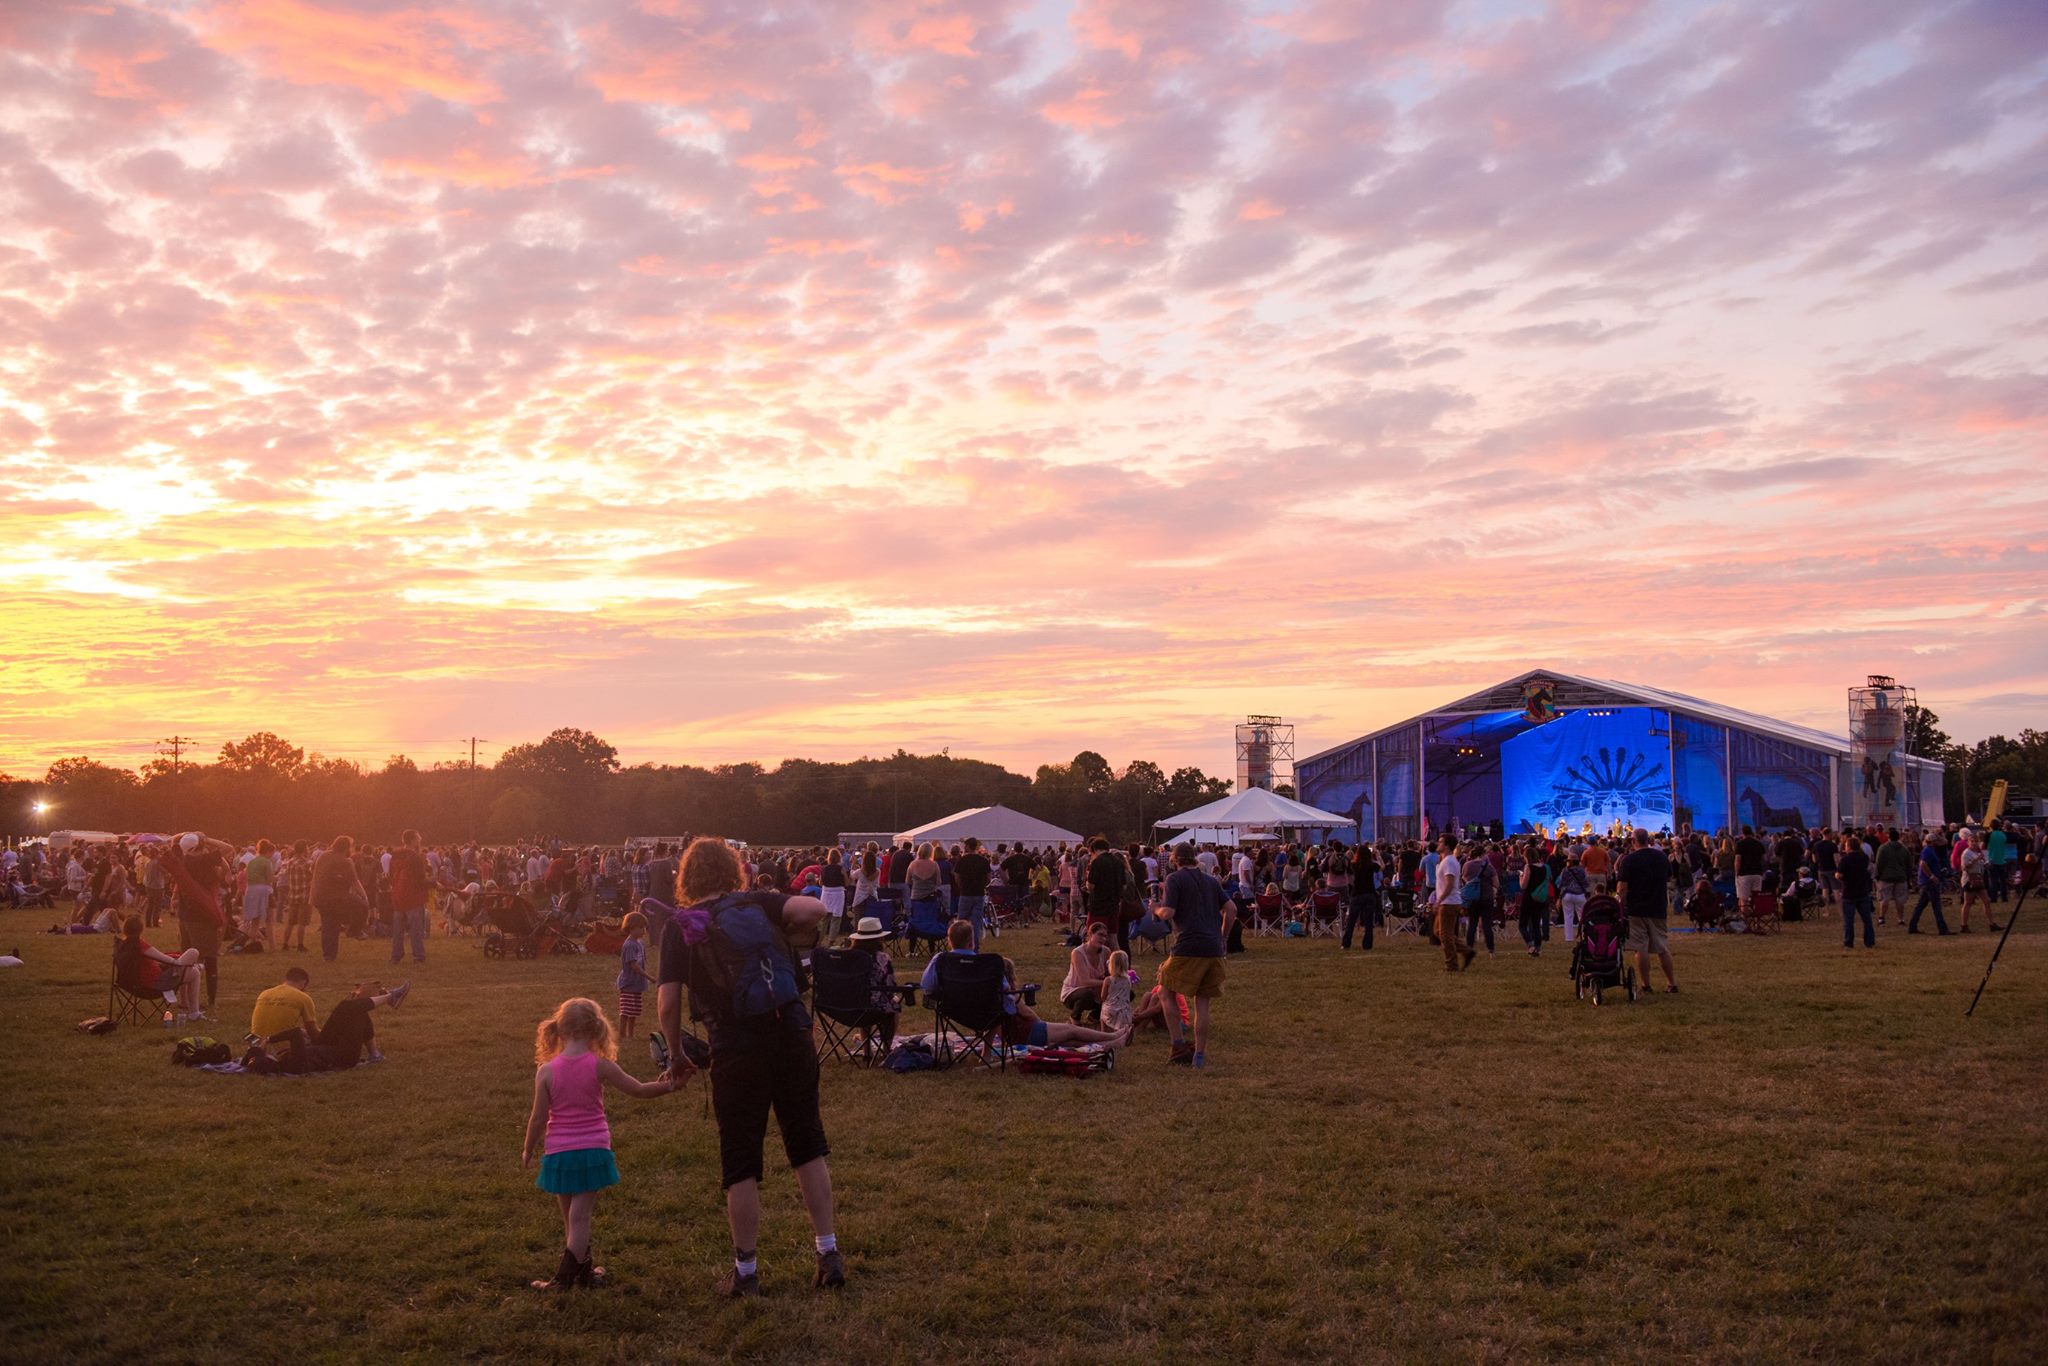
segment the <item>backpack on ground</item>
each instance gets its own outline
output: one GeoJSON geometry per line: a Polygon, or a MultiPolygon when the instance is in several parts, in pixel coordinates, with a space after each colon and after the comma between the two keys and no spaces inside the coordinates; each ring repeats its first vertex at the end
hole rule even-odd
{"type": "Polygon", "coordinates": [[[208,1036],[187,1036],[176,1040],[170,1059],[174,1065],[192,1067],[227,1063],[233,1058],[229,1046],[208,1036]]]}
{"type": "Polygon", "coordinates": [[[756,901],[731,893],[708,906],[709,922],[706,939],[691,950],[701,990],[693,991],[692,1016],[724,1023],[737,1023],[776,1016],[799,999],[801,993],[793,958],[783,933],[756,901]]]}

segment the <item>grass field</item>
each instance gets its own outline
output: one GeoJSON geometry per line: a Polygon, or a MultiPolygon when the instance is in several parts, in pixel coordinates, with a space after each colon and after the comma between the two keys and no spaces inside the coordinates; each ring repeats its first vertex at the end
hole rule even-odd
{"type": "MultiPolygon", "coordinates": [[[[1961,1018],[1994,941],[1886,935],[1878,951],[1845,956],[1831,925],[1792,926],[1773,940],[1675,937],[1683,995],[1600,1009],[1573,1001],[1559,949],[1532,963],[1512,943],[1457,977],[1415,939],[1344,955],[1329,941],[1260,941],[1232,965],[1207,1074],[1167,1068],[1157,1034],[1126,1050],[1115,1073],[1086,1080],[828,1070],[823,1098],[851,1286],[831,1298],[810,1291],[808,1229],[772,1139],[760,1301],[724,1305],[710,1291],[728,1253],[702,1080],[670,1099],[610,1101],[624,1184],[599,1202],[595,1246],[619,1284],[570,1297],[535,1296],[524,1282],[552,1270],[560,1232],[552,1204],[517,1166],[535,1021],[567,994],[610,1000],[613,964],[593,958],[487,963],[472,940],[435,940],[404,1010],[376,1017],[388,1062],[310,1080],[215,1076],[169,1067],[169,1032],[154,1027],[90,1039],[69,1026],[104,1009],[109,941],[36,937],[48,914],[0,916],[0,945],[19,945],[29,963],[0,976],[9,1049],[0,1069],[0,1237],[0,1356],[10,1361],[671,1360],[905,1361],[1713,1359],[2041,1361],[2048,1347],[2048,912],[2031,906],[1976,1019],[1961,1018]]],[[[352,941],[332,969],[311,954],[226,959],[217,1036],[239,1038],[253,997],[292,961],[308,962],[323,1012],[355,978],[385,973],[386,946],[352,941]]],[[[1003,940],[1031,980],[1057,984],[1065,953],[1039,928],[1003,940]]],[[[641,1076],[653,1070],[638,1044],[622,1057],[641,1076]]]]}

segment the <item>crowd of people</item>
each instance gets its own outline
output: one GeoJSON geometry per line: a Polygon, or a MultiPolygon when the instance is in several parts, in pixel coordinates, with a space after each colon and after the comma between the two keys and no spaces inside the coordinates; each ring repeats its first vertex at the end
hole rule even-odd
{"type": "MultiPolygon", "coordinates": [[[[623,846],[425,844],[413,830],[387,848],[352,841],[234,844],[197,833],[72,849],[56,861],[9,848],[0,863],[12,899],[51,892],[73,903],[68,932],[114,931],[116,981],[202,1020],[215,1009],[222,949],[302,951],[316,915],[324,959],[335,962],[341,938],[389,937],[392,963],[425,960],[433,919],[451,936],[468,932],[478,896],[511,890],[566,922],[614,921],[619,934],[617,1028],[600,1005],[581,997],[564,1002],[539,1028],[525,1158],[563,1217],[564,1252],[547,1288],[601,1283],[589,1246],[595,1194],[618,1181],[601,1099],[605,1087],[645,1098],[671,1093],[708,1065],[734,1255],[723,1293],[758,1293],[757,1236],[767,1119],[773,1113],[816,1240],[815,1286],[843,1285],[804,969],[813,949],[831,943],[865,956],[873,1033],[885,1053],[894,1041],[903,991],[889,945],[932,941],[918,986],[931,993],[949,955],[975,957],[1004,922],[1050,913],[1068,937],[1068,967],[1057,994],[1068,1020],[1046,1020],[1025,1000],[1014,962],[1003,957],[1004,1046],[1118,1047],[1149,1026],[1168,1033],[1170,1065],[1207,1067],[1213,1008],[1247,927],[1293,934],[1319,924],[1346,951],[1399,924],[1437,943],[1446,972],[1467,972],[1509,921],[1532,959],[1556,936],[1571,944],[1588,901],[1609,894],[1622,904],[1640,979],[1648,986],[1654,959],[1668,993],[1679,990],[1667,925],[1679,913],[1759,914],[1767,898],[1812,912],[1840,908],[1845,949],[1889,922],[1917,935],[1923,912],[1947,935],[1944,897],[1959,893],[1959,933],[2040,881],[2040,857],[2031,832],[1996,821],[1926,830],[1733,830],[1716,834],[1440,835],[1431,840],[1166,846],[951,844],[751,849],[713,838],[623,846]],[[631,1036],[654,988],[665,1066],[656,1081],[640,1082],[616,1064],[617,1039],[631,1036]],[[1162,948],[1155,983],[1143,989],[1132,957],[1153,942],[1162,948]],[[702,1057],[682,1049],[685,1010],[706,1032],[702,1057]],[[144,936],[174,920],[181,952],[159,950],[144,936]]],[[[411,986],[356,983],[320,1023],[307,967],[295,961],[256,999],[242,1062],[248,1070],[299,1073],[344,1069],[378,1057],[371,1013],[401,1006],[411,986]]]]}

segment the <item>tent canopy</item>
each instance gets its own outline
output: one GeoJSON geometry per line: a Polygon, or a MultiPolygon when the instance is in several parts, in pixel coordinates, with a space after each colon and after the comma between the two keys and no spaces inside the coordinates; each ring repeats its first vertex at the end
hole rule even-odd
{"type": "Polygon", "coordinates": [[[1263,788],[1254,787],[1220,800],[1159,821],[1158,825],[1171,828],[1200,827],[1235,830],[1286,828],[1355,828],[1356,822],[1347,817],[1320,810],[1263,788]]]}
{"type": "Polygon", "coordinates": [[[896,835],[898,841],[920,842],[925,840],[955,842],[974,836],[986,844],[998,843],[1042,845],[1082,843],[1083,836],[1001,805],[995,805],[961,811],[896,835]]]}
{"type": "Polygon", "coordinates": [[[1276,834],[1248,829],[1243,830],[1227,827],[1192,827],[1164,842],[1165,847],[1171,848],[1190,843],[1198,845],[1231,845],[1279,839],[1276,834]]]}

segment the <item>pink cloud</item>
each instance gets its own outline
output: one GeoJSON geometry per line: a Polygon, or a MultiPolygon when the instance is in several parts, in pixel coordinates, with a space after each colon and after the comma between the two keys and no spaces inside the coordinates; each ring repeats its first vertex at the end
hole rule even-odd
{"type": "Polygon", "coordinates": [[[1158,756],[1227,766],[1219,707],[1287,708],[1334,741],[1406,704],[1348,679],[1450,693],[1528,665],[1531,641],[1602,642],[1598,668],[1790,713],[1870,666],[1916,678],[1962,728],[2005,724],[2048,686],[2039,630],[2048,300],[2031,107],[2045,36],[2025,6],[1562,0],[1544,6],[1088,0],[1054,11],[1006,0],[760,6],[743,0],[572,0],[554,7],[419,0],[220,0],[201,6],[0,6],[0,563],[28,621],[0,692],[0,768],[176,707],[221,731],[261,713],[331,751],[461,720],[524,736],[572,719],[612,732],[634,758],[775,757],[780,748],[945,743],[1032,760],[1072,753],[1092,726],[1181,748],[1158,756]],[[1613,643],[1619,584],[1677,585],[1686,602],[1641,643],[1613,643]],[[1514,585],[1544,597],[1528,629],[1473,636],[1514,585]],[[1873,595],[1944,623],[1870,621],[1873,595]],[[245,648],[245,669],[199,669],[222,638],[245,648]],[[1828,531],[1878,520],[1881,550],[1828,531]],[[93,640],[92,687],[79,689],[75,640],[93,640]]]}

